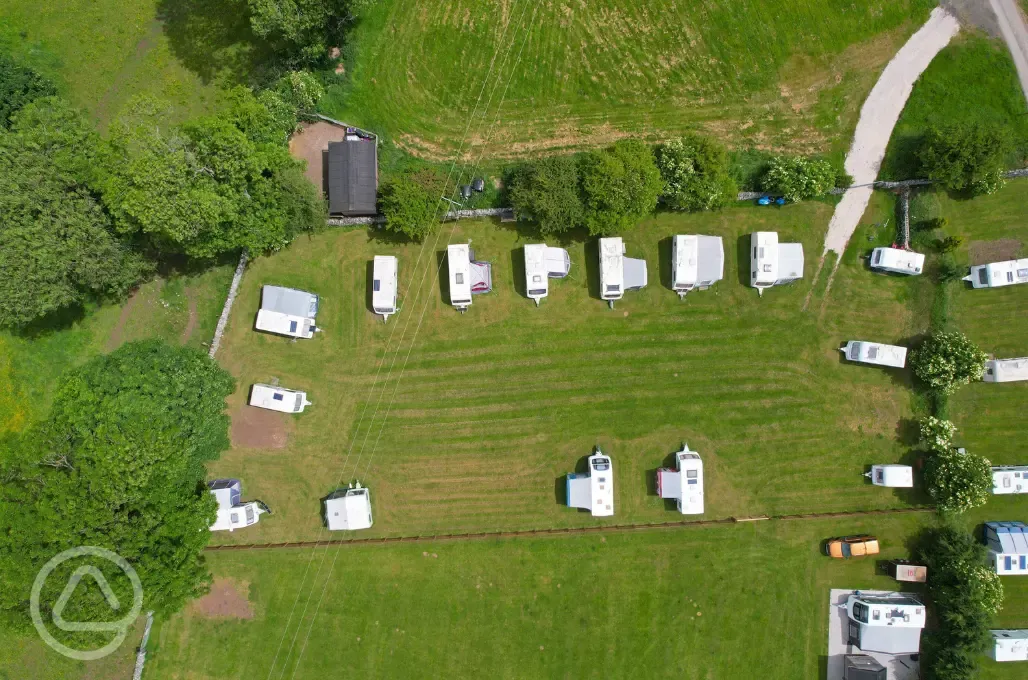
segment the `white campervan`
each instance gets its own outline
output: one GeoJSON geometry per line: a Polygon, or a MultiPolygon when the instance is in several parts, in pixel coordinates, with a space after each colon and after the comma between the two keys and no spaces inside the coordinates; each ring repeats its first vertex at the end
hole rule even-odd
{"type": "Polygon", "coordinates": [[[904,368],[907,351],[906,347],[863,341],[849,341],[840,350],[849,361],[898,368],[904,368]]]}
{"type": "Polygon", "coordinates": [[[993,466],[991,469],[992,473],[993,485],[992,493],[995,495],[1028,494],[1028,466],[993,466]]]}
{"type": "Polygon", "coordinates": [[[696,289],[705,290],[724,277],[724,253],[722,237],[699,235],[674,235],[672,243],[672,287],[682,299],[690,291],[696,289]]]}
{"type": "Polygon", "coordinates": [[[588,457],[588,472],[583,474],[569,473],[566,478],[566,506],[590,511],[591,515],[597,517],[612,516],[614,512],[614,486],[612,463],[610,458],[597,447],[594,454],[588,457]]]}
{"type": "Polygon", "coordinates": [[[1028,283],[1028,258],[975,266],[971,267],[969,275],[962,279],[971,283],[974,288],[983,288],[1000,287],[1017,284],[1028,283]]]}
{"type": "Polygon", "coordinates": [[[550,247],[543,244],[526,244],[524,248],[526,295],[538,305],[541,299],[547,297],[549,278],[564,278],[570,271],[570,257],[564,248],[550,247]]]}
{"type": "Polygon", "coordinates": [[[333,493],[324,501],[326,523],[328,530],[358,530],[370,528],[373,523],[369,490],[358,482],[345,489],[341,489],[333,493]]]}
{"type": "Polygon", "coordinates": [[[601,299],[606,300],[612,308],[614,301],[621,299],[626,290],[637,290],[647,286],[647,270],[645,260],[625,257],[626,250],[623,240],[619,237],[599,238],[600,282],[600,291],[601,299]]]}
{"type": "Polygon", "coordinates": [[[703,464],[699,454],[689,449],[688,445],[684,444],[681,450],[675,454],[675,469],[662,468],[657,470],[657,494],[662,498],[675,500],[678,509],[681,514],[704,514],[704,495],[703,464]]]}
{"type": "Polygon", "coordinates": [[[277,286],[265,285],[262,289],[261,306],[256,319],[255,327],[259,330],[295,338],[311,338],[317,329],[315,321],[319,305],[319,296],[305,291],[277,286]]]}
{"type": "Polygon", "coordinates": [[[397,311],[397,258],[393,256],[375,256],[373,261],[372,306],[375,314],[382,315],[384,321],[397,311]]]}
{"type": "Polygon", "coordinates": [[[306,392],[291,390],[265,384],[253,384],[251,391],[249,405],[265,409],[288,413],[296,413],[303,412],[306,406],[312,405],[306,398],[306,392]]]}
{"type": "Polygon", "coordinates": [[[777,232],[756,232],[751,235],[751,286],[757,289],[761,296],[764,289],[777,285],[781,285],[801,279],[803,275],[804,259],[802,244],[796,243],[779,243],[777,232]]]}
{"type": "Polygon", "coordinates": [[[982,379],[985,382],[1006,382],[1023,381],[1028,380],[1028,357],[1005,359],[992,359],[985,362],[985,368],[982,379]]]}
{"type": "Polygon", "coordinates": [[[903,249],[888,247],[878,247],[873,250],[870,261],[870,268],[877,270],[909,275],[920,275],[923,271],[925,256],[926,255],[903,249]]]}

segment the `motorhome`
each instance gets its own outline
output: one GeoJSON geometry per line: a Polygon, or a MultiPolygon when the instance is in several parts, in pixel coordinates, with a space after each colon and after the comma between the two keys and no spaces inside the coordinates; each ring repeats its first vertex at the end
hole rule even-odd
{"type": "Polygon", "coordinates": [[[647,286],[647,269],[645,260],[625,257],[626,250],[623,240],[619,237],[599,238],[600,280],[600,294],[602,299],[607,301],[612,308],[615,301],[621,299],[627,290],[637,290],[647,286]]]}
{"type": "Polygon", "coordinates": [[[803,277],[804,259],[802,243],[779,243],[777,232],[756,232],[751,235],[750,243],[751,257],[751,287],[758,289],[758,294],[762,295],[764,289],[793,282],[803,277]]]}
{"type": "Polygon", "coordinates": [[[693,289],[706,290],[724,277],[724,254],[723,241],[721,237],[701,235],[674,235],[672,242],[672,288],[682,299],[693,289]]]}
{"type": "Polygon", "coordinates": [[[905,347],[865,341],[848,341],[840,350],[848,361],[897,368],[904,368],[907,351],[905,347]]]}
{"type": "Polygon", "coordinates": [[[597,446],[593,455],[587,459],[587,473],[569,473],[566,477],[566,505],[570,507],[587,510],[595,517],[605,517],[614,515],[614,480],[612,462],[597,446]]]}
{"type": "Polygon", "coordinates": [[[873,250],[870,259],[870,267],[875,270],[907,275],[920,275],[923,271],[925,255],[901,248],[885,247],[878,247],[873,250]]]}
{"type": "Polygon", "coordinates": [[[355,485],[351,485],[344,489],[340,489],[328,496],[324,502],[325,519],[327,528],[332,531],[349,530],[358,530],[371,528],[373,521],[370,498],[370,491],[358,481],[355,485]]]}

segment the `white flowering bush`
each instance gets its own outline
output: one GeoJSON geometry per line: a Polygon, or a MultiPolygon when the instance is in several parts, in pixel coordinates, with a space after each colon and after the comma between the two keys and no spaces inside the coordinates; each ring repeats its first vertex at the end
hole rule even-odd
{"type": "Polygon", "coordinates": [[[952,440],[957,428],[952,422],[932,416],[928,416],[919,419],[920,440],[924,446],[933,451],[948,451],[951,447],[952,440]]]}
{"type": "Polygon", "coordinates": [[[914,374],[932,390],[945,394],[952,394],[957,387],[982,378],[987,355],[959,331],[936,333],[927,339],[911,353],[911,364],[914,374]]]}
{"type": "Polygon", "coordinates": [[[925,478],[929,493],[940,509],[947,512],[962,513],[981,506],[988,501],[992,487],[991,461],[980,455],[949,449],[937,452],[928,459],[925,471],[925,478]]]}
{"type": "Polygon", "coordinates": [[[836,176],[835,168],[825,159],[810,159],[799,157],[775,156],[771,160],[762,181],[762,187],[767,193],[784,196],[790,203],[827,194],[834,187],[836,176]]]}
{"type": "Polygon", "coordinates": [[[738,188],[729,173],[727,150],[717,142],[697,135],[691,135],[684,138],[670,140],[656,149],[656,163],[665,185],[661,199],[667,207],[674,210],[706,211],[719,209],[736,199],[738,188]]]}
{"type": "Polygon", "coordinates": [[[307,113],[315,111],[317,104],[325,93],[324,88],[315,76],[307,71],[299,70],[289,72],[279,79],[276,89],[282,98],[291,104],[301,113],[307,113]]]}

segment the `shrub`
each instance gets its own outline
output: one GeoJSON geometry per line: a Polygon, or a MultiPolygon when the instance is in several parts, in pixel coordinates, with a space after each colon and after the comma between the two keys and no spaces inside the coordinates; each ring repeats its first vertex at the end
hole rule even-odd
{"type": "Polygon", "coordinates": [[[310,116],[316,109],[318,103],[325,93],[324,88],[317,78],[307,70],[289,71],[276,82],[275,91],[284,101],[292,105],[300,116],[310,116]]]}
{"type": "Polygon", "coordinates": [[[958,237],[950,236],[935,241],[934,246],[937,251],[942,254],[954,252],[962,243],[962,239],[958,237]]]}
{"type": "Polygon", "coordinates": [[[850,188],[853,185],[854,179],[851,175],[846,172],[844,168],[840,167],[835,170],[836,174],[834,184],[835,188],[846,189],[850,188]]]}
{"type": "Polygon", "coordinates": [[[762,181],[762,188],[769,193],[784,196],[790,203],[827,194],[834,186],[836,178],[836,171],[828,160],[797,157],[775,156],[771,160],[762,181]]]}
{"type": "Polygon", "coordinates": [[[663,190],[663,183],[651,149],[640,141],[632,140],[623,140],[606,149],[588,152],[583,157],[580,164],[581,184],[584,208],[584,221],[591,234],[598,235],[622,232],[653,211],[663,190]]]}
{"type": "Polygon", "coordinates": [[[940,509],[947,512],[961,513],[983,505],[988,501],[992,488],[992,474],[990,461],[982,456],[950,449],[939,451],[929,457],[925,470],[925,478],[929,493],[940,509]]]}
{"type": "Polygon", "coordinates": [[[5,128],[9,126],[13,115],[34,100],[57,94],[56,86],[50,81],[29,68],[19,65],[3,53],[0,53],[0,128],[5,128]]]}
{"type": "Polygon", "coordinates": [[[439,201],[438,197],[443,183],[442,177],[433,169],[421,169],[404,172],[383,187],[379,201],[380,210],[385,218],[385,228],[405,235],[412,240],[419,241],[435,231],[439,222],[437,211],[439,201]]]}
{"type": "Polygon", "coordinates": [[[943,217],[936,217],[934,218],[918,221],[914,223],[914,229],[917,231],[930,231],[938,229],[944,229],[948,224],[947,218],[943,217]]]}
{"type": "Polygon", "coordinates": [[[960,332],[941,332],[931,336],[911,353],[911,363],[914,374],[932,390],[945,394],[951,394],[958,386],[967,384],[973,380],[980,380],[984,371],[984,363],[988,356],[960,332]]]}
{"type": "Polygon", "coordinates": [[[1003,185],[1002,173],[1004,160],[1009,148],[1008,136],[1001,127],[976,122],[956,124],[944,127],[930,126],[917,153],[923,170],[929,178],[940,183],[949,190],[970,192],[973,196],[992,193],[1003,185]]]}
{"type": "Polygon", "coordinates": [[[656,149],[656,163],[665,185],[662,199],[665,205],[674,210],[700,211],[720,209],[736,198],[739,189],[729,174],[728,154],[724,147],[715,141],[695,135],[691,135],[683,138],[672,140],[656,149]]]}
{"type": "Polygon", "coordinates": [[[952,422],[932,416],[926,416],[918,420],[921,443],[931,451],[946,451],[950,449],[952,440],[957,428],[952,422]]]}
{"type": "Polygon", "coordinates": [[[581,225],[584,220],[584,212],[579,191],[578,167],[574,158],[566,156],[552,156],[521,165],[513,169],[507,181],[508,199],[518,220],[535,220],[544,235],[564,232],[581,225]]]}

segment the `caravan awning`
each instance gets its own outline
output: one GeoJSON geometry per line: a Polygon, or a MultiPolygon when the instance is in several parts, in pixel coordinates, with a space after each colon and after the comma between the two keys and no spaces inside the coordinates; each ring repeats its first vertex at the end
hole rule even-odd
{"type": "Polygon", "coordinates": [[[625,257],[623,260],[624,278],[626,290],[631,290],[643,288],[647,285],[647,270],[645,260],[625,257]]]}
{"type": "Polygon", "coordinates": [[[567,505],[571,507],[588,510],[592,511],[591,488],[591,479],[587,476],[579,476],[572,474],[568,474],[566,483],[567,505]]]}
{"type": "Polygon", "coordinates": [[[679,500],[682,498],[681,473],[668,469],[659,469],[657,473],[657,481],[660,498],[679,500]]]}
{"type": "Polygon", "coordinates": [[[471,294],[480,294],[490,292],[492,288],[491,267],[490,263],[474,261],[470,263],[471,294]]]}

